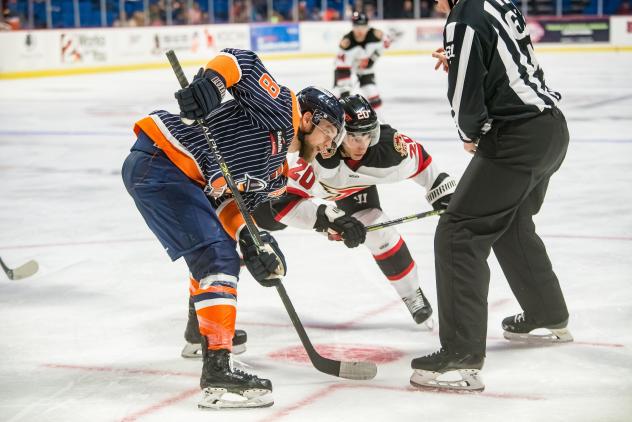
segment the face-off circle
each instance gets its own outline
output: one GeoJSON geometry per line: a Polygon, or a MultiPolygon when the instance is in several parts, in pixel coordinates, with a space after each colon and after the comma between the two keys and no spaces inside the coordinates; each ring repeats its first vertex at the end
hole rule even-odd
{"type": "MultiPolygon", "coordinates": [[[[387,347],[379,347],[360,345],[320,344],[314,346],[318,353],[328,358],[345,361],[369,361],[377,363],[375,364],[389,363],[397,360],[404,356],[404,353],[400,350],[387,347]]],[[[302,346],[293,346],[270,353],[268,356],[273,359],[283,361],[289,361],[306,364],[310,363],[309,357],[302,346]]]]}

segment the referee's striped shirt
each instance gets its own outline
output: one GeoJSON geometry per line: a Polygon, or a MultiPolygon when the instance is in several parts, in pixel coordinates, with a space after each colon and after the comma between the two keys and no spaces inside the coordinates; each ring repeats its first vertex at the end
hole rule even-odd
{"type": "Polygon", "coordinates": [[[489,130],[495,120],[512,120],[535,116],[545,109],[554,107],[561,98],[560,94],[552,90],[546,85],[543,72],[535,56],[533,47],[525,21],[519,10],[508,0],[459,0],[450,13],[444,31],[444,48],[449,61],[449,80],[448,97],[459,134],[464,141],[470,141],[478,138],[489,130]]]}

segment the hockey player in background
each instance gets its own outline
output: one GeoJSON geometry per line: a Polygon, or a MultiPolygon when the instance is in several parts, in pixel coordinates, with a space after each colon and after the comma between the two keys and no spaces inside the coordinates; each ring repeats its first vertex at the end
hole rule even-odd
{"type": "Polygon", "coordinates": [[[352,16],[352,30],[343,37],[339,45],[339,50],[335,60],[334,83],[334,92],[340,99],[350,95],[355,83],[354,74],[358,80],[361,94],[369,101],[374,110],[378,110],[382,103],[375,80],[374,66],[385,48],[389,48],[390,42],[389,37],[379,30],[368,26],[369,19],[365,13],[355,11],[352,16]]]}
{"type": "Polygon", "coordinates": [[[177,115],[160,110],[138,121],[134,128],[137,139],[123,165],[122,174],[125,185],[141,214],[172,260],[184,257],[191,274],[191,289],[203,345],[203,364],[200,382],[203,393],[199,408],[263,407],[273,405],[271,382],[232,367],[231,352],[236,312],[237,284],[241,262],[235,246],[238,242],[246,266],[254,278],[264,286],[276,286],[287,269],[284,257],[277,243],[268,232],[261,233],[266,251],[259,253],[213,156],[199,126],[185,124],[182,119],[203,119],[227,164],[249,210],[261,203],[285,194],[287,179],[286,152],[304,150],[312,156],[331,147],[343,131],[342,110],[334,96],[322,90],[312,111],[300,110],[294,92],[276,82],[254,52],[226,48],[199,71],[189,86],[175,93],[181,112],[177,115]],[[226,393],[242,395],[241,400],[230,400],[226,393]],[[222,103],[226,89],[234,99],[222,103]]]}
{"type": "Polygon", "coordinates": [[[456,181],[440,169],[421,144],[398,132],[389,125],[379,123],[375,112],[367,100],[359,95],[353,95],[340,100],[345,112],[345,124],[346,134],[341,145],[333,155],[321,154],[311,163],[306,161],[299,152],[288,154],[289,170],[288,190],[286,196],[272,201],[269,208],[264,204],[255,211],[255,217],[261,226],[273,230],[289,226],[321,232],[335,232],[341,235],[346,246],[351,248],[363,243],[367,246],[385,277],[402,299],[416,323],[431,326],[432,307],[423,293],[420,284],[417,267],[401,235],[392,227],[366,233],[365,226],[389,220],[388,216],[382,211],[376,185],[411,180],[424,188],[427,201],[436,209],[445,209],[456,186],[456,181]],[[335,201],[336,206],[315,202],[314,198],[335,201]]]}

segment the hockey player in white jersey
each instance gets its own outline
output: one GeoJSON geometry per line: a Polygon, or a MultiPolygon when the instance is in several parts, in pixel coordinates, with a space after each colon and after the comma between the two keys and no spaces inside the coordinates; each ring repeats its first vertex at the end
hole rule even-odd
{"type": "Polygon", "coordinates": [[[391,41],[389,37],[381,31],[368,25],[369,20],[366,14],[359,12],[354,12],[352,16],[352,30],[344,35],[339,45],[339,50],[335,60],[334,83],[334,92],[340,99],[350,95],[355,82],[353,76],[357,76],[360,88],[360,93],[366,98],[374,109],[378,110],[382,103],[375,80],[374,66],[384,50],[389,47],[391,41]]]}
{"type": "Polygon", "coordinates": [[[417,267],[403,239],[393,227],[367,233],[364,226],[389,220],[388,216],[382,211],[376,185],[397,182],[410,179],[425,189],[428,202],[436,209],[445,209],[456,186],[456,181],[446,173],[441,171],[421,144],[396,131],[391,126],[379,123],[375,112],[366,99],[357,94],[340,100],[345,112],[346,136],[338,150],[324,158],[322,153],[311,163],[301,157],[300,153],[288,154],[289,171],[288,189],[285,197],[272,201],[269,208],[264,204],[254,212],[258,224],[272,230],[281,228],[285,225],[322,232],[335,232],[341,235],[347,247],[355,247],[364,241],[387,280],[392,285],[407,307],[416,323],[431,326],[432,307],[423,293],[420,285],[417,267]],[[316,203],[313,198],[335,201],[336,206],[316,203]],[[267,216],[271,211],[274,221],[267,216]]]}

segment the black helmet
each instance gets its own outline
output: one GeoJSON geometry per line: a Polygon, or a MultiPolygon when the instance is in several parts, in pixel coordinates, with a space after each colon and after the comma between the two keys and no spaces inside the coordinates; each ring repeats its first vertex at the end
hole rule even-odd
{"type": "Polygon", "coordinates": [[[355,11],[352,15],[351,21],[353,26],[364,26],[368,25],[368,21],[369,21],[368,17],[365,13],[361,12],[355,11]]]}
{"type": "Polygon", "coordinates": [[[312,113],[312,122],[317,126],[323,119],[332,124],[337,130],[337,135],[333,141],[332,147],[335,149],[340,143],[344,129],[344,112],[341,105],[336,97],[332,93],[325,89],[310,86],[298,92],[297,99],[301,110],[301,114],[308,111],[312,113]]]}
{"type": "Polygon", "coordinates": [[[342,106],[345,114],[345,129],[348,135],[352,137],[362,137],[368,135],[370,139],[369,147],[377,144],[380,134],[380,125],[376,113],[367,100],[360,95],[352,95],[339,100],[342,106]]]}

